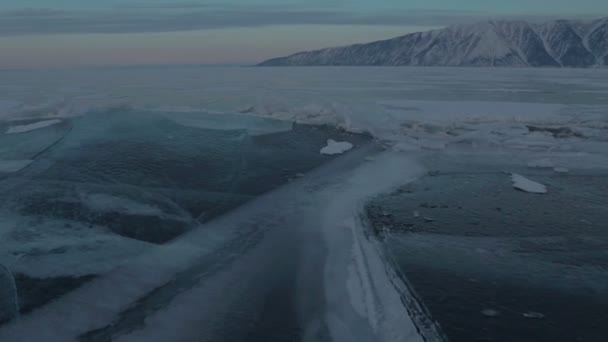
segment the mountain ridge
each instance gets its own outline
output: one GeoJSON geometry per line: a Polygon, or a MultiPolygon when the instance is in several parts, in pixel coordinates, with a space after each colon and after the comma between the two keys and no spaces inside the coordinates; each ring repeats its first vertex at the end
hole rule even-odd
{"type": "Polygon", "coordinates": [[[419,66],[536,67],[574,67],[583,68],[608,66],[608,17],[589,21],[569,20],[562,19],[536,24],[520,20],[491,20],[464,25],[456,25],[434,30],[413,33],[389,39],[365,43],[300,52],[284,57],[269,59],[257,65],[262,66],[419,66]]]}

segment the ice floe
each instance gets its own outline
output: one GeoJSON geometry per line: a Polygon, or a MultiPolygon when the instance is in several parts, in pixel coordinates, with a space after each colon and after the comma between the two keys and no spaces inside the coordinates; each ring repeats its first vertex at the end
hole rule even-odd
{"type": "Polygon", "coordinates": [[[518,174],[512,173],[511,176],[514,188],[526,192],[531,193],[542,194],[547,193],[547,189],[545,185],[538,183],[518,174]]]}
{"type": "Polygon", "coordinates": [[[351,143],[347,142],[338,142],[331,139],[330,138],[327,142],[327,146],[323,147],[320,151],[321,154],[330,155],[342,154],[350,150],[354,147],[351,143]]]}

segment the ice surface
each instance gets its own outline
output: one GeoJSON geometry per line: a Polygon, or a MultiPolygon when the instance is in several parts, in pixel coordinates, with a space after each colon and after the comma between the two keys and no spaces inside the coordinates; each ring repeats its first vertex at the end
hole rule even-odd
{"type": "Polygon", "coordinates": [[[555,166],[553,162],[551,159],[545,158],[543,159],[532,161],[528,163],[528,167],[533,168],[554,168],[555,166]]]}
{"type": "Polygon", "coordinates": [[[102,227],[70,221],[47,219],[37,222],[31,218],[25,218],[3,213],[0,217],[0,240],[2,244],[0,251],[0,260],[15,273],[22,273],[35,278],[48,278],[64,276],[81,276],[106,272],[114,268],[119,263],[150,248],[150,244],[131,239],[127,239],[112,233],[102,227]]]}
{"type": "Polygon", "coordinates": [[[167,112],[166,116],[170,119],[182,125],[192,127],[223,130],[246,130],[251,135],[258,135],[285,132],[292,129],[292,123],[280,120],[273,120],[269,118],[262,118],[255,116],[245,114],[219,113],[215,114],[207,113],[202,113],[185,110],[180,112],[167,112]]]}
{"type": "Polygon", "coordinates": [[[542,194],[547,193],[547,189],[545,185],[535,182],[521,175],[513,173],[511,176],[514,188],[522,191],[531,193],[542,194]]]}
{"type": "Polygon", "coordinates": [[[10,112],[14,110],[21,104],[17,101],[5,100],[0,99],[0,118],[1,118],[6,115],[6,113],[10,112]]]}
{"type": "MultiPolygon", "coordinates": [[[[389,238],[395,242],[389,242],[392,248],[397,249],[396,254],[409,256],[413,265],[418,265],[422,264],[429,268],[442,272],[457,272],[473,279],[490,279],[499,283],[517,283],[528,288],[542,288],[548,291],[560,291],[574,293],[583,294],[588,291],[596,291],[604,293],[608,290],[608,272],[594,265],[589,264],[577,267],[570,267],[564,273],[564,265],[554,263],[556,259],[530,258],[528,250],[521,250],[522,244],[544,248],[558,248],[566,243],[569,237],[544,236],[535,236],[520,238],[465,236],[425,233],[412,233],[410,234],[395,234],[389,238]],[[558,283],[552,280],[556,278],[563,278],[558,283]],[[442,246],[439,251],[436,246],[442,246]]],[[[593,243],[585,246],[601,246],[601,241],[592,238],[593,243]]]]}
{"type": "Polygon", "coordinates": [[[70,341],[87,332],[104,326],[117,327],[123,322],[111,323],[144,294],[156,289],[161,285],[177,282],[173,299],[156,309],[141,308],[146,324],[138,329],[127,329],[113,338],[118,341],[189,341],[194,338],[203,341],[217,341],[230,336],[243,337],[251,327],[247,318],[250,310],[262,310],[254,315],[270,310],[265,299],[280,295],[272,285],[286,276],[297,277],[299,286],[288,293],[288,298],[295,298],[294,314],[309,337],[315,336],[326,326],[333,341],[440,341],[432,324],[423,324],[424,316],[416,307],[405,307],[403,302],[412,303],[413,297],[382,254],[379,244],[366,233],[361,206],[365,199],[415,179],[425,172],[415,161],[403,155],[389,153],[376,156],[375,162],[364,162],[365,152],[359,149],[312,172],[308,177],[296,180],[285,187],[252,201],[230,214],[204,225],[167,245],[156,248],[133,259],[127,259],[122,265],[84,286],[25,317],[18,324],[0,328],[0,340],[13,340],[17,335],[31,340],[70,341]],[[178,282],[190,273],[194,280],[204,277],[204,281],[195,281],[189,285],[178,282]],[[232,313],[235,308],[244,310],[244,320],[232,313]],[[218,325],[231,326],[228,331],[217,329],[218,325]],[[320,312],[310,311],[311,306],[321,308],[320,312]],[[384,175],[380,180],[376,176],[380,171],[384,175]],[[216,267],[223,271],[214,274],[216,267]]]}
{"type": "Polygon", "coordinates": [[[17,291],[14,279],[12,272],[0,263],[0,322],[4,323],[4,322],[18,319],[19,315],[19,303],[17,291]]]}
{"type": "Polygon", "coordinates": [[[325,68],[277,69],[237,68],[151,68],[153,69],[85,70],[71,72],[47,71],[15,71],[4,74],[5,85],[0,99],[5,117],[17,118],[74,116],[102,108],[125,106],[170,113],[179,112],[183,114],[169,118],[187,126],[246,129],[254,134],[288,129],[292,122],[331,125],[355,132],[369,132],[378,138],[395,144],[406,143],[423,149],[440,150],[465,147],[546,151],[557,153],[576,151],[593,152],[593,165],[608,166],[608,161],[599,157],[608,143],[606,137],[608,98],[607,70],[552,70],[536,69],[514,70],[475,70],[419,68],[325,68]],[[246,118],[257,116],[272,117],[286,122],[258,122],[246,118]],[[218,113],[216,118],[198,118],[196,113],[218,113]],[[224,121],[221,115],[236,116],[224,121]],[[32,100],[32,93],[44,95],[32,100]]]}
{"type": "Polygon", "coordinates": [[[337,142],[331,139],[330,138],[327,142],[327,146],[323,147],[320,151],[321,154],[329,155],[333,155],[345,153],[353,148],[352,144],[348,142],[337,142]]]}
{"type": "Polygon", "coordinates": [[[0,160],[0,173],[11,173],[19,171],[29,165],[34,161],[32,160],[0,160]]]}
{"type": "Polygon", "coordinates": [[[84,205],[97,212],[112,212],[132,214],[148,216],[159,216],[163,214],[163,211],[158,208],[131,200],[126,198],[122,198],[106,194],[86,194],[81,196],[81,200],[84,205]]]}
{"type": "Polygon", "coordinates": [[[392,147],[393,150],[397,152],[411,152],[418,151],[420,150],[420,146],[419,146],[414,142],[401,142],[394,144],[392,147]]]}
{"type": "MultiPolygon", "coordinates": [[[[368,132],[399,155],[369,159],[367,169],[354,168],[295,179],[292,184],[163,247],[114,235],[100,227],[52,219],[41,220],[18,218],[8,205],[0,217],[0,239],[3,243],[0,256],[12,269],[40,278],[67,275],[101,274],[98,279],[27,316],[16,329],[32,340],[64,341],[111,323],[122,311],[159,286],[171,282],[177,273],[195,267],[226,245],[246,246],[245,251],[226,248],[226,259],[239,256],[234,266],[212,259],[225,273],[186,290],[167,306],[145,318],[154,323],[123,337],[127,341],[188,340],[190,334],[226,318],[227,303],[248,303],[252,289],[266,289],[265,276],[300,269],[296,266],[275,269],[276,260],[303,260],[302,289],[296,291],[298,300],[309,304],[314,283],[322,285],[323,315],[307,327],[312,331],[323,322],[336,340],[419,340],[411,326],[414,319],[401,304],[409,292],[384,261],[374,241],[363,234],[360,207],[365,198],[411,179],[418,168],[408,155],[443,153],[476,153],[481,159],[490,154],[516,160],[520,166],[549,157],[560,168],[608,168],[608,81],[608,70],[474,70],[418,68],[335,68],[311,69],[197,68],[125,69],[111,70],[3,72],[0,109],[0,153],[5,169],[15,170],[63,138],[69,128],[56,133],[41,129],[29,134],[4,134],[30,131],[66,116],[85,116],[69,120],[86,122],[88,112],[121,106],[140,110],[141,131],[168,133],[163,136],[149,134],[146,147],[183,138],[165,130],[170,125],[244,131],[250,135],[271,134],[291,129],[293,122],[334,126],[353,132],[368,132]],[[250,238],[239,237],[243,227],[272,227],[250,238]],[[165,121],[150,124],[144,118],[152,112],[163,115],[165,121]],[[14,124],[22,119],[39,120],[31,125],[14,124]],[[281,230],[298,244],[286,243],[281,230]],[[309,261],[321,253],[322,264],[309,261]],[[271,252],[283,246],[279,258],[271,252]]],[[[91,191],[78,197],[91,211],[156,216],[163,214],[155,201],[140,201],[135,197],[91,191]]],[[[121,124],[107,126],[91,124],[86,132],[68,134],[69,139],[47,154],[64,153],[60,162],[69,163],[83,141],[95,146],[108,143],[102,138],[89,139],[89,133],[109,132],[129,142],[131,131],[121,124]]],[[[151,179],[132,175],[129,162],[141,158],[137,148],[128,151],[116,149],[125,160],[101,171],[96,169],[98,154],[86,160],[92,182],[102,179],[120,184],[151,179]]],[[[52,181],[38,184],[75,187],[74,175],[58,172],[53,163],[44,160],[31,168],[55,170],[52,181]]],[[[524,191],[547,192],[546,187],[514,173],[513,185],[524,191]]],[[[198,152],[193,144],[185,144],[148,159],[165,161],[177,151],[198,152]]],[[[1,328],[0,340],[15,340],[8,329],[1,328]]],[[[163,187],[161,179],[149,187],[163,187]]],[[[233,138],[239,143],[245,134],[233,138]]],[[[107,122],[102,115],[96,123],[107,122]]],[[[340,158],[350,158],[354,150],[340,158]]]]}
{"type": "Polygon", "coordinates": [[[39,129],[60,123],[62,121],[57,119],[52,119],[54,120],[47,120],[39,121],[34,123],[22,125],[17,125],[9,127],[7,131],[6,130],[6,134],[10,134],[23,133],[39,129]]]}

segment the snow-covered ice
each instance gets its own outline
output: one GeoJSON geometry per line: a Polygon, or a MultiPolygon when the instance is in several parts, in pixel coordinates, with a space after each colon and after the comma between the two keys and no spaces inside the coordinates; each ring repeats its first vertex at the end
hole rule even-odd
{"type": "Polygon", "coordinates": [[[350,150],[354,147],[351,143],[347,142],[338,142],[331,139],[328,139],[327,144],[327,146],[323,147],[320,151],[321,154],[330,155],[342,154],[350,150]]]}
{"type": "Polygon", "coordinates": [[[11,126],[6,130],[5,134],[12,134],[23,133],[43,128],[57,124],[62,122],[58,119],[53,119],[51,120],[47,120],[39,121],[34,123],[22,125],[17,125],[11,126]]]}
{"type": "MultiPolygon", "coordinates": [[[[226,271],[180,293],[164,310],[149,313],[146,326],[121,337],[125,341],[185,340],[227,316],[221,305],[247,305],[249,291],[265,288],[261,279],[277,270],[275,248],[294,238],[298,245],[288,245],[280,250],[305,266],[297,278],[307,280],[297,292],[298,302],[311,303],[311,284],[319,284],[321,297],[327,302],[321,317],[335,341],[367,340],[420,341],[411,307],[403,307],[403,298],[412,295],[384,259],[376,243],[361,231],[365,229],[360,206],[369,197],[416,178],[420,170],[413,158],[420,154],[467,153],[501,156],[520,167],[540,167],[562,172],[568,168],[608,168],[606,129],[608,125],[608,70],[511,70],[431,68],[327,68],[309,69],[195,68],[127,69],[116,70],[44,71],[19,71],[3,74],[3,89],[0,100],[0,137],[0,172],[14,172],[24,167],[55,140],[42,137],[51,131],[41,129],[61,122],[57,117],[85,115],[89,112],[118,107],[160,113],[172,124],[221,130],[245,130],[251,137],[290,130],[293,123],[334,126],[352,132],[367,132],[393,152],[380,157],[357,156],[365,166],[297,177],[286,187],[262,197],[161,247],[113,235],[99,227],[77,226],[66,234],[65,221],[54,220],[32,225],[21,218],[3,217],[0,227],[0,241],[15,232],[13,218],[24,236],[38,236],[36,241],[25,240],[8,247],[19,255],[0,254],[12,269],[38,277],[100,274],[92,283],[54,301],[25,317],[15,330],[34,340],[66,341],[109,324],[144,295],[175,279],[175,275],[198,265],[224,245],[240,244],[253,249],[228,253],[240,257],[232,266],[212,258],[212,262],[226,271]],[[242,229],[248,227],[265,227],[262,237],[243,238],[242,229]],[[40,120],[31,124],[14,124],[22,119],[40,120]],[[323,250],[322,263],[312,262],[323,250]],[[200,113],[213,113],[216,117],[200,117],[200,113]]],[[[165,215],[159,206],[132,197],[88,192],[78,198],[89,210],[149,216],[165,215]]],[[[514,187],[526,192],[547,193],[547,187],[518,174],[511,174],[514,187]]],[[[344,153],[354,147],[348,142],[329,141],[320,153],[344,153]]],[[[0,340],[11,340],[11,329],[1,327],[0,340]]],[[[320,325],[311,319],[309,330],[320,325]]],[[[285,274],[298,268],[285,267],[285,274]]],[[[340,157],[349,158],[357,149],[340,157]]]]}
{"type": "Polygon", "coordinates": [[[306,331],[305,336],[316,336],[325,325],[333,341],[402,341],[407,342],[440,341],[440,336],[422,310],[416,306],[413,295],[386,260],[379,242],[367,235],[362,205],[367,198],[412,181],[424,174],[424,169],[414,160],[401,154],[375,152],[375,162],[365,162],[364,157],[373,150],[369,147],[331,162],[312,172],[309,177],[297,180],[284,187],[250,202],[232,213],[202,226],[168,244],[148,251],[135,258],[127,259],[121,266],[106,273],[84,286],[25,317],[16,325],[0,327],[0,340],[11,340],[17,336],[52,342],[73,340],[89,331],[109,325],[144,294],[183,276],[184,272],[190,269],[195,280],[220,266],[224,270],[186,288],[177,283],[175,297],[159,310],[144,311],[146,324],[140,329],[132,329],[115,336],[116,341],[187,341],[197,336],[204,340],[221,340],[221,332],[213,327],[224,319],[236,324],[229,313],[235,304],[246,310],[257,305],[257,296],[274,293],[262,285],[274,279],[264,275],[297,276],[301,285],[294,289],[297,315],[306,331]],[[299,268],[277,261],[277,253],[287,260],[297,261],[299,268]],[[311,316],[310,306],[318,302],[323,310],[311,316]],[[249,247],[242,251],[232,249],[242,244],[249,247]],[[383,178],[374,177],[382,171],[383,178]]]}
{"type": "Polygon", "coordinates": [[[511,177],[513,183],[513,187],[519,190],[526,192],[538,194],[542,194],[547,193],[547,189],[545,185],[539,183],[531,180],[521,175],[513,173],[511,177]]]}

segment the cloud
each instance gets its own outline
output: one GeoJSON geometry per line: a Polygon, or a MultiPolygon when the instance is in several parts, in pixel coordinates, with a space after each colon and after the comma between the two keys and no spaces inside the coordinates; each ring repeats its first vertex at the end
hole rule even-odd
{"type": "Polygon", "coordinates": [[[157,3],[147,3],[143,2],[139,3],[132,3],[121,5],[120,8],[141,9],[183,9],[206,8],[211,8],[222,7],[222,5],[218,3],[205,3],[195,2],[179,2],[157,3]]]}
{"type": "Polygon", "coordinates": [[[7,10],[9,11],[0,12],[0,17],[4,18],[8,18],[12,17],[16,18],[31,17],[44,17],[56,15],[61,15],[66,13],[65,11],[47,8],[23,8],[25,9],[7,10]]]}
{"type": "Polygon", "coordinates": [[[225,6],[218,4],[201,4],[192,2],[132,6],[100,10],[78,10],[26,9],[0,12],[0,36],[9,36],[31,34],[94,33],[125,33],[181,31],[243,27],[256,27],[276,25],[304,25],[308,24],[329,25],[367,25],[440,26],[477,21],[487,17],[487,13],[477,12],[434,10],[406,10],[375,12],[360,12],[337,9],[316,9],[291,7],[225,6]]]}

